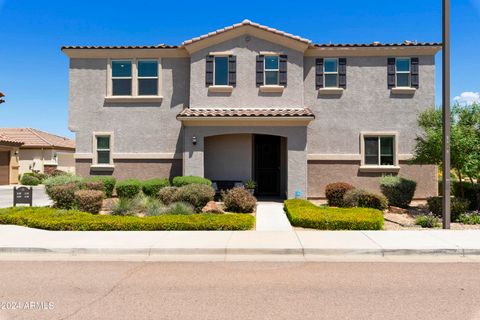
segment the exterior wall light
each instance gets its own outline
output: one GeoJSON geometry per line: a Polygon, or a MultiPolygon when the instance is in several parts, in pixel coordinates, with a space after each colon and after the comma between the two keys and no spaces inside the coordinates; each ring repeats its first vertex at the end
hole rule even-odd
{"type": "Polygon", "coordinates": [[[197,140],[196,136],[193,136],[192,139],[192,144],[195,145],[197,144],[197,140]]]}

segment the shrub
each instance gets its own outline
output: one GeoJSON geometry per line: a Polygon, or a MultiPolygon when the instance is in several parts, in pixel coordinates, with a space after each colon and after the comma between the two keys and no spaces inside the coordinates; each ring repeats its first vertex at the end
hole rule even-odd
{"type": "MultiPolygon", "coordinates": [[[[453,221],[457,220],[458,216],[462,214],[467,212],[470,204],[467,199],[457,198],[451,198],[451,220],[453,221]]],[[[442,217],[442,197],[431,197],[427,199],[428,207],[432,214],[437,217],[442,217]]]]}
{"type": "Polygon", "coordinates": [[[132,215],[134,210],[133,209],[133,203],[131,199],[127,198],[121,198],[112,206],[111,213],[113,215],[117,215],[121,216],[132,215]]]}
{"type": "Polygon", "coordinates": [[[178,215],[193,214],[194,212],[194,208],[191,204],[184,202],[175,202],[170,205],[163,212],[167,214],[178,215]]]}
{"type": "Polygon", "coordinates": [[[103,185],[103,190],[107,198],[111,198],[112,197],[114,188],[115,188],[116,180],[114,177],[110,176],[90,176],[92,177],[85,178],[84,181],[93,182],[101,182],[103,185]]]}
{"type": "Polygon", "coordinates": [[[344,207],[359,207],[372,208],[380,210],[385,210],[388,206],[388,201],[385,196],[358,189],[353,189],[346,192],[344,196],[343,203],[344,207]]]}
{"type": "Polygon", "coordinates": [[[99,213],[102,207],[102,203],[104,198],[104,192],[101,190],[79,190],[74,192],[74,195],[77,207],[79,210],[95,214],[99,213]]]}
{"type": "Polygon", "coordinates": [[[420,226],[423,228],[435,228],[440,226],[440,220],[436,217],[432,215],[421,215],[416,217],[415,224],[420,226]]]}
{"type": "Polygon", "coordinates": [[[57,185],[50,187],[49,195],[53,202],[56,208],[66,209],[70,209],[75,207],[75,197],[74,193],[78,190],[78,186],[74,183],[70,183],[62,185],[57,185]]]}
{"type": "Polygon", "coordinates": [[[416,189],[416,182],[412,180],[406,179],[402,177],[388,175],[390,176],[384,176],[381,178],[380,187],[382,193],[386,196],[388,200],[388,204],[394,206],[402,208],[407,208],[412,200],[416,189]]]}
{"type": "Polygon", "coordinates": [[[160,190],[158,195],[161,202],[166,205],[169,205],[174,202],[177,201],[177,194],[178,188],[176,187],[165,187],[160,190]]]}
{"type": "Polygon", "coordinates": [[[256,198],[247,190],[242,187],[237,187],[222,193],[222,197],[224,202],[225,210],[230,212],[241,213],[250,213],[254,211],[256,204],[256,198]]]}
{"type": "Polygon", "coordinates": [[[56,176],[68,174],[67,172],[61,170],[50,168],[46,167],[48,168],[45,168],[45,173],[49,176],[56,176]]]}
{"type": "Polygon", "coordinates": [[[173,179],[173,185],[176,187],[180,187],[191,184],[203,184],[208,186],[212,186],[212,182],[208,179],[202,177],[196,176],[178,176],[173,179]]]}
{"type": "Polygon", "coordinates": [[[473,225],[474,224],[480,224],[480,214],[476,213],[472,213],[468,214],[469,213],[463,213],[458,216],[457,221],[458,222],[465,224],[473,225]]]}
{"type": "Polygon", "coordinates": [[[307,200],[295,199],[284,201],[286,214],[293,226],[318,229],[323,230],[379,230],[383,229],[384,220],[382,212],[378,210],[369,208],[344,208],[322,207],[317,206],[307,200]]]}
{"type": "Polygon", "coordinates": [[[142,190],[145,195],[150,196],[157,196],[159,192],[162,188],[170,186],[170,183],[168,179],[164,179],[156,178],[155,179],[151,179],[143,181],[142,184],[142,190]]]}
{"type": "Polygon", "coordinates": [[[200,212],[203,207],[210,201],[214,200],[215,190],[210,186],[202,184],[189,184],[183,186],[178,189],[175,195],[176,201],[185,202],[189,203],[194,207],[196,212],[200,212]]]}
{"type": "Polygon", "coordinates": [[[470,203],[469,208],[471,210],[476,210],[480,205],[479,200],[477,195],[480,191],[480,183],[474,184],[467,182],[460,182],[456,181],[458,182],[452,182],[452,193],[455,197],[468,199],[470,203]],[[464,195],[462,198],[461,187],[463,184],[464,195]]]}
{"type": "Polygon", "coordinates": [[[144,231],[163,230],[250,230],[254,225],[255,219],[252,215],[234,214],[217,215],[207,214],[175,215],[165,215],[146,217],[98,215],[72,210],[61,210],[52,208],[36,207],[15,207],[17,208],[0,209],[0,224],[12,224],[48,230],[105,231],[121,230],[125,231],[132,230],[144,231]]]}
{"type": "Polygon", "coordinates": [[[48,178],[43,181],[43,183],[45,186],[47,194],[52,198],[50,191],[53,186],[57,186],[69,184],[79,184],[82,180],[82,178],[74,175],[68,174],[61,174],[63,175],[53,176],[48,178]]]}
{"type": "Polygon", "coordinates": [[[119,198],[133,198],[140,193],[141,188],[141,184],[139,180],[135,179],[127,179],[116,183],[116,191],[119,198]]]}
{"type": "Polygon", "coordinates": [[[334,206],[341,207],[343,204],[343,198],[346,192],[355,188],[350,184],[341,182],[336,182],[338,183],[332,183],[327,185],[325,189],[325,193],[328,203],[329,206],[334,206]]]}
{"type": "Polygon", "coordinates": [[[23,174],[20,181],[22,185],[35,186],[40,184],[41,182],[42,181],[38,178],[32,175],[23,174]]]}
{"type": "Polygon", "coordinates": [[[80,189],[88,190],[92,190],[103,191],[104,189],[104,185],[102,181],[92,180],[87,178],[80,182],[80,189]]]}
{"type": "Polygon", "coordinates": [[[153,198],[148,198],[145,209],[145,215],[148,216],[157,216],[164,213],[165,208],[163,204],[160,201],[160,200],[153,198]]]}

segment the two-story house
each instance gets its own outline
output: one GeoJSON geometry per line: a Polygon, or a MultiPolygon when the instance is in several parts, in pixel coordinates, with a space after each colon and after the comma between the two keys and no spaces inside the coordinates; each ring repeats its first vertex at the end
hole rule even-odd
{"type": "Polygon", "coordinates": [[[384,174],[397,174],[414,179],[418,183],[415,198],[420,199],[437,194],[437,168],[433,166],[410,165],[407,161],[411,156],[416,136],[421,133],[416,122],[418,113],[435,105],[435,55],[441,48],[441,44],[408,42],[397,44],[314,44],[309,40],[245,20],[239,23],[184,42],[178,46],[161,45],[149,46],[66,46],[61,49],[70,59],[69,129],[76,133],[76,172],[82,176],[111,174],[119,178],[172,177],[178,175],[196,175],[219,181],[243,181],[252,179],[258,182],[258,194],[297,197],[323,198],[325,184],[340,181],[348,182],[358,187],[378,192],[380,177],[384,174]]]}

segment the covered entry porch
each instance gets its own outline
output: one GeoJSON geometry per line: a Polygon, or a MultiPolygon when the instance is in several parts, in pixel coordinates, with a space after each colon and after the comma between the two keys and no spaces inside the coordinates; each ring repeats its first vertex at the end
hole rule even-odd
{"type": "Polygon", "coordinates": [[[182,121],[184,128],[183,174],[202,176],[219,181],[242,181],[253,180],[257,182],[257,191],[259,196],[295,197],[306,198],[307,192],[307,125],[313,118],[313,113],[304,109],[298,109],[298,115],[290,110],[290,114],[286,116],[259,116],[254,112],[250,112],[248,116],[224,116],[228,112],[223,112],[223,117],[212,116],[212,109],[185,109],[177,118],[182,121]]]}

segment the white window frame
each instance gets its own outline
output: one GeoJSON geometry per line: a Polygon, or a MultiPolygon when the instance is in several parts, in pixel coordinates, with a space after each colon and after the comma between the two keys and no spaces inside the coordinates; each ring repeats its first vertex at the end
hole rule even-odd
{"type": "Polygon", "coordinates": [[[280,84],[279,79],[279,75],[280,55],[278,54],[269,54],[267,55],[265,55],[263,61],[263,71],[264,77],[263,82],[265,86],[279,86],[280,84]],[[277,57],[278,64],[277,65],[277,69],[267,69],[266,66],[266,58],[267,56],[270,57],[277,57]],[[272,71],[276,71],[277,73],[277,83],[273,84],[267,84],[266,79],[266,75],[267,71],[271,72],[272,71]]]}
{"type": "MultiPolygon", "coordinates": [[[[106,101],[113,101],[111,102],[121,101],[119,102],[134,100],[157,102],[162,100],[162,62],[161,58],[149,57],[143,57],[139,58],[117,58],[108,60],[107,69],[107,76],[106,101]],[[158,79],[157,83],[158,87],[157,91],[157,95],[138,95],[138,69],[137,67],[138,61],[157,61],[158,70],[156,79],[158,79]],[[112,61],[131,61],[132,65],[132,95],[112,95],[113,91],[113,79],[130,78],[126,77],[112,77],[112,61]]],[[[148,77],[140,77],[143,78],[150,78],[148,77]]]]}
{"type": "Polygon", "coordinates": [[[229,55],[223,55],[219,54],[213,56],[214,61],[213,62],[213,86],[229,86],[229,55]],[[227,58],[227,83],[225,84],[217,84],[216,81],[216,59],[219,58],[227,58]]]}
{"type": "Polygon", "coordinates": [[[398,144],[399,139],[398,138],[399,135],[398,132],[390,131],[384,132],[361,132],[360,136],[361,154],[361,169],[370,169],[382,171],[390,169],[396,171],[399,169],[398,144]],[[381,165],[381,144],[379,140],[378,147],[379,157],[378,164],[374,165],[365,163],[365,158],[366,154],[365,149],[365,138],[372,138],[372,136],[379,139],[383,137],[389,137],[393,138],[393,165],[381,165]]]}
{"type": "Polygon", "coordinates": [[[92,164],[95,166],[100,167],[109,167],[113,166],[113,143],[114,141],[113,136],[113,132],[94,132],[93,135],[93,160],[92,164]],[[107,151],[107,149],[103,149],[99,150],[97,144],[97,138],[99,137],[109,137],[110,141],[109,142],[109,162],[108,164],[98,163],[98,151],[107,151]]]}
{"type": "Polygon", "coordinates": [[[137,95],[143,97],[154,96],[158,96],[160,92],[159,80],[160,76],[159,71],[160,73],[159,63],[158,59],[154,59],[142,58],[140,59],[135,59],[136,68],[136,72],[137,78],[136,76],[137,90],[137,95]],[[142,80],[143,79],[157,79],[157,94],[155,95],[140,95],[138,94],[138,90],[140,86],[140,80],[142,80]],[[139,62],[156,62],[157,64],[157,76],[155,77],[144,77],[139,76],[138,71],[139,70],[138,65],[139,62]]]}
{"type": "Polygon", "coordinates": [[[409,57],[396,57],[395,60],[395,87],[400,88],[411,88],[411,58],[409,57]],[[407,59],[409,63],[409,70],[407,71],[398,71],[397,68],[397,60],[405,60],[403,59],[407,59]],[[406,86],[398,86],[398,74],[408,74],[408,85],[406,86]]]}
{"type": "Polygon", "coordinates": [[[111,90],[110,95],[114,96],[113,95],[113,80],[120,79],[130,79],[131,81],[131,94],[129,95],[115,95],[115,97],[118,97],[131,96],[134,94],[133,87],[134,79],[133,81],[134,75],[134,63],[132,59],[115,59],[110,61],[110,76],[109,83],[110,81],[111,90]],[[114,62],[122,62],[120,61],[130,62],[131,64],[131,76],[129,77],[114,77],[113,74],[113,70],[112,66],[114,62]]]}
{"type": "Polygon", "coordinates": [[[324,58],[323,70],[324,78],[324,88],[339,88],[339,59],[337,58],[324,58]],[[327,75],[328,74],[332,74],[336,75],[336,86],[334,87],[330,87],[326,86],[326,79],[325,75],[327,75]],[[328,60],[335,60],[336,62],[336,72],[327,72],[325,68],[327,59],[328,60]]]}

